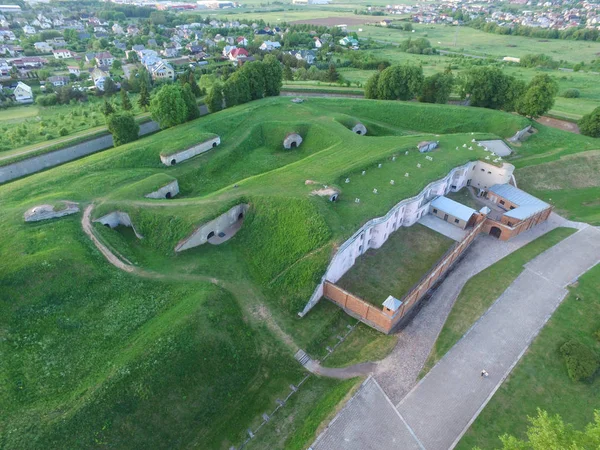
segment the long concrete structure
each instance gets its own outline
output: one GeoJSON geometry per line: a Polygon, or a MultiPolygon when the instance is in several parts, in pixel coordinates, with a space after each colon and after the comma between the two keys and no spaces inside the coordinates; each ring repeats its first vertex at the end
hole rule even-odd
{"type": "Polygon", "coordinates": [[[473,161],[453,169],[443,178],[427,185],[419,194],[414,197],[402,200],[389,210],[385,216],[372,219],[355,232],[350,238],[341,245],[328,266],[320,282],[302,311],[297,314],[302,317],[315,306],[324,295],[324,286],[326,282],[335,283],[353,266],[357,258],[371,248],[380,248],[391,234],[402,226],[408,227],[414,224],[424,215],[428,213],[431,201],[438,196],[457,191],[466,186],[471,185],[483,190],[496,184],[505,184],[510,182],[514,168],[511,164],[505,163],[500,167],[481,161],[473,161]]]}

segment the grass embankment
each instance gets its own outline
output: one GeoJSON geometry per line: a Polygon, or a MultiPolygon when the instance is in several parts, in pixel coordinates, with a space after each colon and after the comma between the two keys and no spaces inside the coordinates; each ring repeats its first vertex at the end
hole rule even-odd
{"type": "Polygon", "coordinates": [[[522,272],[526,263],[575,232],[575,229],[565,228],[557,228],[540,237],[471,278],[462,289],[445,323],[421,372],[421,376],[425,375],[454,345],[488,309],[506,289],[522,272]]]}
{"type": "MultiPolygon", "coordinates": [[[[600,162],[600,151],[595,150],[574,154],[561,156],[559,160],[536,165],[529,165],[517,170],[517,179],[521,180],[519,186],[529,192],[554,205],[558,212],[573,220],[582,221],[596,225],[600,225],[600,162]]],[[[528,160],[527,163],[532,163],[536,160],[528,160]]]]}
{"type": "Polygon", "coordinates": [[[559,352],[561,345],[572,338],[584,343],[600,356],[600,343],[593,335],[599,330],[600,304],[600,266],[596,266],[580,278],[578,284],[570,289],[569,294],[534,341],[527,352],[485,408],[459,443],[457,449],[464,450],[471,449],[476,446],[482,448],[501,448],[498,436],[508,433],[524,439],[528,424],[527,416],[536,416],[536,409],[540,408],[552,415],[558,414],[568,423],[581,430],[594,419],[593,413],[600,404],[600,378],[597,374],[592,381],[575,382],[570,379],[563,359],[559,352]]]}
{"type": "Polygon", "coordinates": [[[410,288],[416,284],[451,246],[454,241],[420,224],[416,224],[408,228],[401,228],[393,233],[380,249],[370,249],[359,258],[351,269],[338,281],[337,285],[370,303],[380,308],[389,294],[401,300],[408,292],[410,288]]]}
{"type": "MultiPolygon", "coordinates": [[[[319,359],[355,321],[325,300],[301,320],[297,314],[321,277],[335,247],[369,219],[383,215],[397,202],[418,193],[431,181],[445,176],[450,169],[486,155],[480,150],[453,150],[473,138],[513,135],[527,120],[495,111],[409,103],[341,99],[310,99],[296,106],[287,98],[272,98],[235,107],[121,146],[0,186],[0,274],[0,322],[5,338],[1,342],[0,381],[10,388],[0,393],[0,430],[14,430],[1,436],[8,448],[126,446],[227,448],[244,441],[247,430],[303,377],[302,369],[292,358],[293,348],[300,347],[319,359]],[[33,205],[54,203],[62,199],[97,204],[97,214],[117,209],[129,213],[144,239],[139,240],[129,232],[95,225],[100,238],[135,264],[157,273],[157,279],[141,279],[113,270],[82,233],[79,215],[26,225],[21,214],[33,205]],[[198,225],[244,200],[252,206],[237,236],[219,246],[206,245],[175,255],[172,247],[198,225]],[[173,168],[162,165],[158,156],[162,150],[190,148],[204,131],[220,135],[223,143],[217,148],[173,168]],[[174,177],[180,183],[181,195],[167,202],[143,198],[144,194],[174,177]],[[336,204],[310,193],[324,184],[341,187],[343,193],[336,204]],[[436,138],[442,145],[429,162],[416,149],[417,141],[436,138]],[[377,125],[372,136],[357,136],[344,125],[348,120],[377,125]],[[305,140],[297,150],[285,151],[281,142],[289,131],[300,131],[305,140]],[[219,290],[206,282],[219,279],[219,290]]],[[[329,364],[343,365],[379,357],[394,343],[360,327],[336,351],[329,364]]],[[[286,429],[275,417],[263,430],[281,430],[277,442],[284,442],[298,426],[292,417],[309,417],[315,403],[298,398],[298,407],[286,420],[292,425],[286,429]]],[[[549,136],[539,132],[518,149],[522,155],[542,155],[549,136]]],[[[567,152],[581,151],[580,142],[554,135],[567,152]]],[[[316,384],[302,394],[314,399],[334,384],[316,384]]],[[[328,409],[339,397],[330,397],[328,409]]]]}

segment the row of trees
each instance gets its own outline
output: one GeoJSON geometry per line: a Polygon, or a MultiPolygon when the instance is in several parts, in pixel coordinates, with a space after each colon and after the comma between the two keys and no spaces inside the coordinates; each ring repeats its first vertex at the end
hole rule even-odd
{"type": "Polygon", "coordinates": [[[507,111],[515,111],[527,117],[539,117],[552,108],[558,89],[557,83],[547,74],[538,75],[528,84],[502,72],[499,68],[490,66],[474,67],[460,77],[454,77],[450,70],[424,78],[422,67],[415,65],[405,64],[390,67],[373,75],[365,85],[365,94],[367,98],[387,100],[411,100],[417,97],[419,101],[431,103],[446,103],[455,86],[463,99],[468,97],[471,106],[482,107],[507,111]]]}
{"type": "Polygon", "coordinates": [[[531,27],[522,25],[502,26],[492,22],[486,22],[484,18],[479,18],[468,22],[469,26],[486,32],[505,35],[510,35],[531,37],[545,39],[585,40],[586,41],[596,41],[600,40],[600,31],[592,28],[586,28],[585,26],[568,28],[564,30],[551,29],[535,27],[531,27]]]}
{"type": "Polygon", "coordinates": [[[215,83],[206,98],[206,103],[210,112],[220,111],[225,107],[229,107],[265,97],[270,96],[278,96],[282,85],[282,75],[283,71],[280,62],[272,55],[266,55],[263,61],[255,61],[246,63],[223,83],[219,82],[215,83]]]}

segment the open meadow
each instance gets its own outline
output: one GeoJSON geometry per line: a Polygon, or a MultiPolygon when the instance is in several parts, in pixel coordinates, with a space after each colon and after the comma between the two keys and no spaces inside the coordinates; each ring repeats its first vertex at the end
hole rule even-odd
{"type": "MultiPolygon", "coordinates": [[[[400,200],[415,195],[431,181],[444,177],[452,168],[487,155],[478,147],[471,151],[461,147],[473,139],[507,138],[531,122],[523,117],[491,110],[442,105],[350,99],[307,99],[299,105],[281,97],[256,101],[222,111],[109,150],[0,186],[0,328],[3,337],[0,341],[0,446],[6,448],[186,448],[221,449],[240,445],[262,420],[306,373],[292,357],[299,347],[318,359],[355,320],[324,299],[302,319],[297,316],[320,279],[335,248],[370,218],[381,216],[400,200]],[[34,205],[76,200],[82,210],[92,204],[92,220],[114,211],[127,213],[141,239],[129,227],[108,228],[93,222],[92,235],[134,268],[130,274],[110,265],[82,229],[81,214],[35,223],[23,223],[23,213],[34,205]],[[241,203],[250,205],[238,234],[220,245],[205,244],[176,254],[173,248],[199,226],[241,203]],[[193,147],[207,132],[220,135],[221,145],[180,165],[164,166],[158,156],[193,147]],[[177,178],[181,194],[170,200],[143,197],[177,178]],[[417,142],[436,139],[441,143],[431,162],[416,150],[417,142]],[[282,141],[291,132],[299,133],[304,140],[297,149],[283,150],[282,141]],[[337,203],[313,193],[326,185],[341,190],[337,203]],[[368,128],[366,137],[350,130],[358,121],[368,128]]],[[[283,407],[253,438],[249,448],[305,448],[314,438],[317,428],[361,380],[341,381],[312,376],[290,400],[293,410],[283,407]]],[[[593,139],[537,125],[538,132],[516,149],[517,179],[546,194],[546,181],[527,171],[538,165],[551,176],[554,162],[567,158],[582,166],[598,145],[593,139]]],[[[327,363],[337,367],[384,357],[396,341],[359,325],[327,363]]],[[[581,203],[557,202],[564,215],[600,223],[596,208],[586,208],[598,189],[582,178],[577,186],[581,203]]],[[[567,178],[556,181],[556,192],[568,192],[567,178]]]]}

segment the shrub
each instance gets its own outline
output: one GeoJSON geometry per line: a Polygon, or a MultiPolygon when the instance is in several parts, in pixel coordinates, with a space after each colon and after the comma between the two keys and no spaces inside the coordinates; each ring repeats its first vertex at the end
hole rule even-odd
{"type": "Polygon", "coordinates": [[[580,130],[583,135],[594,137],[600,137],[600,107],[597,107],[594,111],[589,114],[585,115],[579,120],[578,125],[580,130]]]}
{"type": "Polygon", "coordinates": [[[574,340],[569,340],[559,348],[566,364],[568,373],[570,378],[575,381],[578,381],[591,378],[598,369],[600,362],[594,351],[582,343],[574,340]]]}
{"type": "Polygon", "coordinates": [[[567,98],[579,98],[580,96],[580,92],[579,90],[574,88],[570,88],[570,89],[565,90],[562,95],[562,97],[567,98]]]}
{"type": "Polygon", "coordinates": [[[596,340],[600,341],[600,329],[599,329],[594,333],[594,337],[596,338],[596,340]]]}
{"type": "Polygon", "coordinates": [[[60,136],[64,136],[68,135],[68,131],[65,127],[61,128],[59,132],[60,136]]]}

